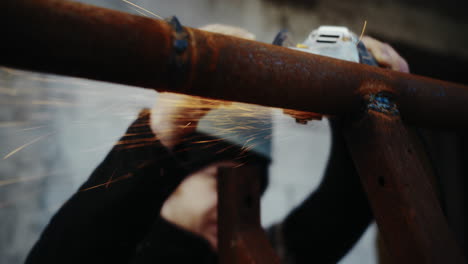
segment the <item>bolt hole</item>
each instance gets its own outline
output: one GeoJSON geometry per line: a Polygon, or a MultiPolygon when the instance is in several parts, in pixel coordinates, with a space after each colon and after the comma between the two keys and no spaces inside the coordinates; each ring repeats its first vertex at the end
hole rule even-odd
{"type": "Polygon", "coordinates": [[[386,183],[385,180],[386,179],[382,176],[379,176],[378,178],[378,182],[381,187],[384,187],[386,183]]]}
{"type": "Polygon", "coordinates": [[[412,151],[409,147],[407,150],[409,154],[412,154],[412,151]]]}

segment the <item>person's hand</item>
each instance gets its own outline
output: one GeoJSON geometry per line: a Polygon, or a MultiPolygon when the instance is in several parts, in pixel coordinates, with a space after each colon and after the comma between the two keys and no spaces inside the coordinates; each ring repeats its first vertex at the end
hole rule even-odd
{"type": "Polygon", "coordinates": [[[195,131],[199,121],[202,118],[211,110],[219,107],[224,102],[205,98],[164,92],[158,94],[155,104],[151,110],[150,120],[150,125],[152,130],[157,136],[163,145],[170,149],[171,149],[183,140],[185,136],[195,131]]]}
{"type": "Polygon", "coordinates": [[[363,36],[362,41],[371,54],[373,55],[377,62],[381,67],[389,68],[393,70],[402,72],[409,73],[409,68],[408,64],[405,59],[400,56],[389,44],[385,43],[368,36],[363,36]]]}
{"type": "MultiPolygon", "coordinates": [[[[228,102],[208,99],[180,94],[162,92],[158,94],[156,101],[151,111],[150,120],[150,125],[152,130],[157,136],[162,144],[171,149],[183,140],[185,136],[195,131],[197,127],[199,120],[205,116],[210,110],[215,109],[224,104],[228,104],[228,102]]],[[[246,39],[255,40],[255,35],[241,28],[219,24],[211,24],[200,28],[201,30],[233,36],[246,39]]]]}

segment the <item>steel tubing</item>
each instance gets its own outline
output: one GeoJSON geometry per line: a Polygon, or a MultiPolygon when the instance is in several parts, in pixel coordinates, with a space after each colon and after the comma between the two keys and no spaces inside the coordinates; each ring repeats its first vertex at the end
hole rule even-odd
{"type": "Polygon", "coordinates": [[[385,91],[393,95],[399,107],[402,118],[408,123],[423,127],[443,127],[468,128],[468,87],[462,85],[324,57],[253,41],[203,31],[187,27],[179,28],[164,21],[137,16],[103,8],[61,0],[1,0],[0,5],[0,37],[0,65],[32,70],[87,78],[165,91],[169,91],[213,98],[308,111],[329,115],[341,115],[354,113],[361,110],[368,95],[382,92],[382,87],[387,87],[385,91]]]}

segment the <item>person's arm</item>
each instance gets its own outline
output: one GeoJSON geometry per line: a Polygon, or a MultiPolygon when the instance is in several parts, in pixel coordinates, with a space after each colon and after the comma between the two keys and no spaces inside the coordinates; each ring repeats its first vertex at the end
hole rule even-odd
{"type": "Polygon", "coordinates": [[[291,263],[308,263],[312,260],[316,263],[335,263],[344,256],[360,237],[371,221],[372,215],[367,199],[361,187],[360,181],[341,134],[340,122],[336,120],[331,120],[332,132],[332,148],[324,178],[318,189],[309,196],[300,206],[293,210],[281,224],[272,227],[269,234],[281,257],[291,263]]]}
{"type": "MultiPolygon", "coordinates": [[[[330,122],[332,133],[332,145],[331,152],[323,180],[318,189],[314,192],[298,207],[291,212],[281,224],[272,227],[269,231],[269,235],[275,247],[286,262],[295,263],[308,263],[312,260],[316,263],[336,263],[349,251],[361,236],[373,218],[367,198],[362,188],[359,177],[348,150],[342,132],[342,121],[338,118],[331,118],[330,122]]],[[[362,39],[366,46],[381,66],[404,72],[409,72],[408,64],[391,46],[366,36],[362,39]]]]}
{"type": "MultiPolygon", "coordinates": [[[[152,110],[139,118],[132,126],[127,133],[94,172],[89,179],[80,189],[60,210],[53,218],[28,256],[26,263],[127,263],[133,259],[140,242],[154,229],[154,224],[160,221],[160,210],[164,202],[188,173],[188,171],[172,152],[177,145],[187,139],[186,137],[194,133],[199,119],[211,110],[225,103],[196,97],[167,93],[160,93],[152,110]]],[[[243,29],[224,25],[208,25],[200,29],[251,39],[255,37],[243,29]]]]}
{"type": "Polygon", "coordinates": [[[162,204],[183,178],[187,174],[172,154],[155,137],[149,126],[149,112],[139,116],[139,119],[129,128],[127,132],[79,190],[69,199],[52,219],[28,256],[26,263],[127,263],[134,253],[136,245],[144,236],[159,214],[162,204]]]}

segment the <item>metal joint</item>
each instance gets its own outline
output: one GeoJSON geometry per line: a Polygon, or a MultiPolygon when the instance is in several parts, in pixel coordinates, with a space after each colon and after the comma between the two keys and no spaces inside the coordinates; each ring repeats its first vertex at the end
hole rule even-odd
{"type": "Polygon", "coordinates": [[[367,110],[372,110],[383,113],[384,114],[395,116],[395,115],[399,115],[399,111],[396,104],[392,94],[391,94],[387,92],[380,92],[376,94],[370,94],[367,106],[367,110]]]}
{"type": "Polygon", "coordinates": [[[187,32],[181,24],[179,20],[178,20],[176,16],[173,16],[167,19],[169,26],[170,24],[174,31],[174,40],[173,45],[176,52],[179,55],[186,51],[188,46],[188,34],[187,32]]]}
{"type": "Polygon", "coordinates": [[[172,27],[173,31],[172,35],[173,39],[173,48],[174,52],[170,58],[169,85],[174,88],[182,85],[186,79],[188,75],[190,62],[189,49],[189,35],[188,31],[184,28],[176,16],[173,16],[165,20],[172,27]]]}

